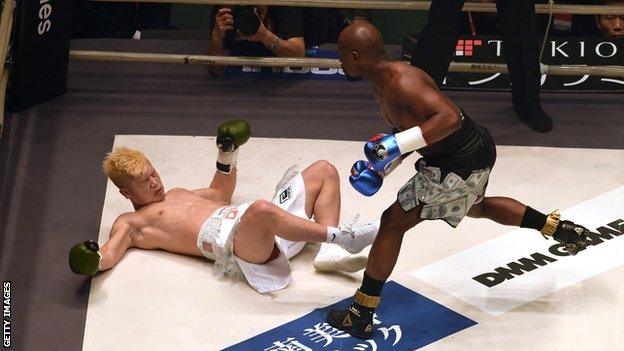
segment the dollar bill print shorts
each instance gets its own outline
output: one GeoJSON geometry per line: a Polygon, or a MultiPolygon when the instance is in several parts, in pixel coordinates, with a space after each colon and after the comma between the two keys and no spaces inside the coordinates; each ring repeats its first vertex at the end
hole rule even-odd
{"type": "Polygon", "coordinates": [[[481,201],[485,193],[490,173],[496,158],[496,151],[494,143],[487,129],[481,127],[481,140],[478,146],[467,152],[438,157],[422,157],[415,163],[416,173],[399,191],[397,195],[397,200],[404,211],[408,212],[418,206],[423,206],[419,217],[430,220],[442,219],[454,228],[458,225],[473,205],[481,201]]]}

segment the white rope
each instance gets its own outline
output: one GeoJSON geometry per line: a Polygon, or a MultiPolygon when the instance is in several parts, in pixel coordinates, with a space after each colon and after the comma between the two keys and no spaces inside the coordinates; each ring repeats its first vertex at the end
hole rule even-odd
{"type": "MultiPolygon", "coordinates": [[[[341,68],[340,60],[321,58],[262,57],[221,56],[141,53],[94,51],[82,51],[72,50],[69,55],[70,59],[81,60],[113,61],[122,62],[141,62],[210,65],[252,66],[267,67],[296,67],[319,68],[341,68]]],[[[549,74],[569,76],[585,75],[607,77],[624,77],[624,66],[594,66],[552,65],[547,67],[549,74]]],[[[453,62],[449,68],[449,72],[482,73],[508,73],[506,64],[488,63],[471,63],[453,62]]]]}
{"type": "Polygon", "coordinates": [[[16,4],[14,0],[5,0],[3,3],[2,12],[0,18],[0,57],[3,61],[6,57],[12,28],[13,20],[13,15],[16,4]]]}
{"type": "Polygon", "coordinates": [[[550,31],[551,25],[553,18],[552,8],[554,5],[554,0],[550,0],[548,1],[549,11],[549,18],[546,30],[543,39],[541,47],[539,57],[539,61],[541,65],[543,54],[550,31]]]}
{"type": "Polygon", "coordinates": [[[6,59],[11,32],[13,24],[13,15],[16,4],[14,0],[6,0],[3,2],[2,11],[0,17],[0,57],[1,63],[0,67],[1,71],[0,76],[0,137],[1,139],[4,125],[5,102],[6,96],[6,88],[8,83],[9,71],[5,66],[6,59]]]}

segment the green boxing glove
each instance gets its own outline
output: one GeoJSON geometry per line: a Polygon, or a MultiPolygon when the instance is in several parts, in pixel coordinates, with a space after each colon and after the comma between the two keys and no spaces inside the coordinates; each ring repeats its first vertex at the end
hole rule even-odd
{"type": "Polygon", "coordinates": [[[98,253],[99,249],[97,242],[90,240],[74,245],[69,252],[69,263],[71,271],[77,274],[88,275],[92,275],[96,273],[100,270],[100,265],[101,255],[98,253]]]}
{"type": "Polygon", "coordinates": [[[219,127],[217,133],[217,145],[220,150],[224,152],[232,152],[237,148],[247,142],[251,135],[251,130],[248,122],[242,119],[235,119],[223,123],[219,127]]]}
{"type": "Polygon", "coordinates": [[[231,173],[232,169],[235,167],[238,153],[238,148],[249,140],[251,133],[250,125],[244,119],[234,119],[221,124],[218,129],[216,142],[219,149],[216,166],[218,171],[227,174],[231,173]]]}

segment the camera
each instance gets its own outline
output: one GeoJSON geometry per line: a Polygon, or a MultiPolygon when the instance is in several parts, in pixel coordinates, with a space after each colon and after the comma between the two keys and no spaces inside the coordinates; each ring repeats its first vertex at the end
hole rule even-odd
{"type": "Polygon", "coordinates": [[[238,33],[239,32],[245,35],[250,36],[255,34],[258,32],[260,25],[260,20],[256,12],[257,6],[242,5],[232,6],[232,15],[234,19],[234,29],[226,32],[223,44],[226,49],[230,49],[238,33]]]}
{"type": "Polygon", "coordinates": [[[239,5],[232,8],[232,14],[234,18],[234,31],[239,30],[242,34],[250,36],[256,34],[260,26],[260,20],[256,12],[256,6],[239,5]]]}

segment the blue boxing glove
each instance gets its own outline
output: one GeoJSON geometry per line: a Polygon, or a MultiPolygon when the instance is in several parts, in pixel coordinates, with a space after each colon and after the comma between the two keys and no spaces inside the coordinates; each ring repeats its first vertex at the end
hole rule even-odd
{"type": "Polygon", "coordinates": [[[360,193],[366,196],[373,196],[381,187],[383,182],[383,178],[381,174],[375,170],[369,162],[361,160],[354,163],[351,169],[351,173],[349,180],[352,186],[360,193]]]}
{"type": "Polygon", "coordinates": [[[395,163],[395,161],[399,160],[401,155],[408,153],[421,148],[427,145],[420,127],[417,126],[396,134],[378,134],[372,137],[364,146],[364,152],[368,160],[372,165],[373,168],[383,174],[388,174],[395,163]]]}
{"type": "Polygon", "coordinates": [[[378,171],[384,171],[388,165],[401,156],[401,152],[398,145],[394,134],[383,134],[381,133],[374,136],[367,141],[364,147],[364,152],[368,160],[374,169],[378,171]]]}
{"type": "Polygon", "coordinates": [[[351,174],[349,178],[351,184],[357,191],[366,196],[372,196],[381,188],[384,178],[392,172],[402,162],[402,158],[396,158],[394,161],[387,165],[384,171],[378,171],[373,168],[371,162],[360,160],[355,162],[351,170],[351,174]]]}

